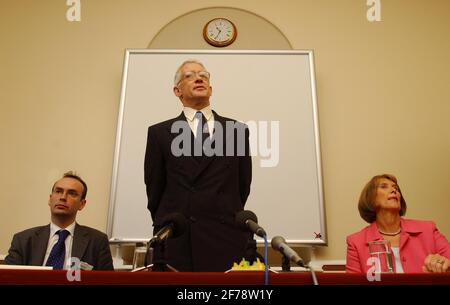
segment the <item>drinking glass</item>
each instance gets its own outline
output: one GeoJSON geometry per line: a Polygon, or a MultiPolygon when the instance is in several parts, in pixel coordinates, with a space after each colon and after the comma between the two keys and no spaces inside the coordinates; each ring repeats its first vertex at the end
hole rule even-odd
{"type": "Polygon", "coordinates": [[[393,260],[393,256],[390,243],[388,240],[378,240],[376,241],[372,241],[368,243],[369,247],[369,254],[373,259],[375,263],[375,268],[376,266],[375,272],[380,273],[394,273],[393,260]]]}
{"type": "Polygon", "coordinates": [[[146,246],[137,246],[135,249],[134,253],[133,264],[133,269],[139,268],[144,266],[145,262],[145,258],[147,251],[147,250],[146,246]]]}

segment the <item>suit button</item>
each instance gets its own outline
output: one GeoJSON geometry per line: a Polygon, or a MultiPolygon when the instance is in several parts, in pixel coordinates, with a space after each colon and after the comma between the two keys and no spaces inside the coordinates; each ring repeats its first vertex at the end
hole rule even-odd
{"type": "Polygon", "coordinates": [[[197,220],[195,217],[191,216],[188,218],[192,221],[190,222],[196,222],[197,220]]]}
{"type": "Polygon", "coordinates": [[[193,187],[190,188],[191,192],[195,192],[195,187],[191,186],[193,187]]]}

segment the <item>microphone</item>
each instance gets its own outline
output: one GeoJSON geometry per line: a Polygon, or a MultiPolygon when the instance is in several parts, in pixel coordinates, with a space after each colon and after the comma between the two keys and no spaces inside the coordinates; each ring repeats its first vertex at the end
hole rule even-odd
{"type": "Polygon", "coordinates": [[[263,239],[266,235],[266,233],[263,228],[258,225],[258,222],[257,217],[252,211],[246,210],[244,210],[237,213],[235,219],[236,222],[239,227],[244,230],[249,230],[251,231],[258,236],[262,237],[263,239]]]}
{"type": "Polygon", "coordinates": [[[308,266],[298,254],[291,248],[286,244],[286,240],[282,237],[281,236],[277,236],[273,238],[272,238],[271,242],[272,248],[279,251],[291,261],[298,265],[302,267],[308,268],[308,266]]]}
{"type": "Polygon", "coordinates": [[[181,235],[185,232],[186,228],[186,218],[182,214],[178,213],[171,213],[164,218],[162,222],[162,227],[152,238],[149,242],[149,245],[152,245],[156,243],[160,243],[171,237],[177,237],[181,235]]]}

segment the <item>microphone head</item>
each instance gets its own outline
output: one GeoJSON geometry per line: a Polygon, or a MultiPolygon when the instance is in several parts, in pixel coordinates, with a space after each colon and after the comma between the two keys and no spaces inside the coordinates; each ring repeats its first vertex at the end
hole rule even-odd
{"type": "Polygon", "coordinates": [[[171,225],[172,227],[172,232],[171,237],[177,237],[183,234],[186,230],[186,219],[184,215],[180,213],[174,212],[175,213],[168,214],[162,221],[162,226],[171,225]]]}
{"type": "Polygon", "coordinates": [[[236,213],[235,220],[236,224],[243,230],[247,230],[247,226],[246,222],[247,220],[251,220],[255,222],[256,224],[258,221],[257,216],[251,211],[247,210],[243,210],[236,213]]]}
{"type": "Polygon", "coordinates": [[[280,250],[280,248],[281,244],[286,243],[286,241],[283,237],[279,236],[276,236],[271,239],[271,244],[272,248],[278,251],[280,250]]]}

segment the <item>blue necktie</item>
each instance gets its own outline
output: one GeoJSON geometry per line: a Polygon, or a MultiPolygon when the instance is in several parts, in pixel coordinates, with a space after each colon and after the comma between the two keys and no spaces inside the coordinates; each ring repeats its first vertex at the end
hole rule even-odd
{"type": "Polygon", "coordinates": [[[197,142],[198,143],[193,145],[198,145],[202,147],[200,154],[200,155],[196,156],[194,155],[195,160],[197,160],[197,162],[201,162],[204,156],[203,146],[205,142],[209,137],[210,135],[206,117],[205,117],[201,111],[197,111],[195,115],[195,116],[198,120],[198,125],[197,125],[195,142],[197,142]]]}
{"type": "Polygon", "coordinates": [[[54,245],[47,260],[46,266],[53,266],[53,269],[63,269],[65,257],[65,240],[70,233],[66,230],[60,230],[56,233],[59,237],[57,243],[54,245]]]}
{"type": "Polygon", "coordinates": [[[195,115],[195,116],[198,120],[198,122],[196,134],[196,138],[197,140],[202,142],[203,143],[210,135],[206,117],[205,117],[201,111],[197,111],[195,115]]]}

